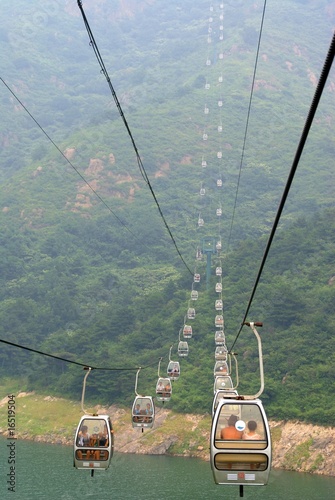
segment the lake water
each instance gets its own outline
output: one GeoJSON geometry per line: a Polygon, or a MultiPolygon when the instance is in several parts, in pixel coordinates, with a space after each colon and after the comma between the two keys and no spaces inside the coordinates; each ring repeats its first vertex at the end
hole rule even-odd
{"type": "MultiPolygon", "coordinates": [[[[220,486],[214,484],[209,463],[196,459],[161,456],[149,456],[122,454],[114,454],[110,468],[105,472],[96,472],[93,479],[88,471],[79,471],[73,468],[72,448],[17,440],[15,447],[15,492],[8,491],[7,476],[10,472],[10,466],[7,462],[8,458],[8,440],[1,438],[0,443],[0,499],[42,500],[75,500],[79,499],[118,500],[140,500],[144,499],[161,500],[208,500],[223,499],[227,500],[240,498],[238,486],[220,486]]],[[[335,497],[335,477],[323,477],[275,470],[271,474],[268,486],[262,487],[244,487],[244,498],[251,500],[261,499],[268,500],[331,500],[335,497]]]]}

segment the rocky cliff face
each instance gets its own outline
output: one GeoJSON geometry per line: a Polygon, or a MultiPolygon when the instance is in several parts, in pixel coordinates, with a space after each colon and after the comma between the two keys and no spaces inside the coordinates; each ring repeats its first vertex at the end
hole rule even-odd
{"type": "MultiPolygon", "coordinates": [[[[273,457],[272,464],[274,468],[328,475],[335,475],[335,429],[297,422],[282,422],[270,421],[273,447],[273,457]]],[[[187,441],[181,433],[177,421],[175,432],[165,432],[164,429],[171,419],[171,412],[167,410],[162,410],[156,419],[154,429],[142,432],[138,430],[132,429],[130,425],[116,432],[116,451],[127,453],[162,454],[172,454],[196,457],[209,461],[210,416],[181,415],[185,427],[189,432],[191,426],[191,438],[187,441]]],[[[123,410],[118,410],[114,415],[114,421],[117,428],[122,418],[123,410]]]]}
{"type": "Polygon", "coordinates": [[[306,424],[298,422],[271,422],[270,424],[274,447],[273,459],[272,463],[273,467],[281,468],[301,472],[307,472],[335,476],[335,429],[330,427],[322,427],[310,424],[306,424]]]}

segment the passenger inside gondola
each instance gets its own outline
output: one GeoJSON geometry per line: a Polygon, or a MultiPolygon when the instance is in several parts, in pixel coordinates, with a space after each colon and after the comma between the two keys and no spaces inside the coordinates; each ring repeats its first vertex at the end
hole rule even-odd
{"type": "Polygon", "coordinates": [[[134,409],[133,417],[133,421],[136,422],[142,421],[142,418],[140,417],[141,413],[141,407],[139,403],[137,403],[134,409]]]}
{"type": "Polygon", "coordinates": [[[153,418],[153,409],[150,403],[147,403],[144,412],[145,413],[144,422],[149,423],[151,423],[153,418]]]}
{"type": "Polygon", "coordinates": [[[171,384],[168,382],[165,386],[163,394],[164,397],[168,397],[171,396],[171,384]]]}
{"type": "Polygon", "coordinates": [[[78,446],[88,446],[89,444],[90,436],[88,432],[88,428],[87,425],[82,425],[81,428],[82,429],[78,432],[77,443],[78,446]]]}
{"type": "Polygon", "coordinates": [[[104,427],[103,431],[99,433],[99,446],[104,446],[104,447],[108,446],[108,434],[106,425],[104,425],[104,427]]]}
{"type": "Polygon", "coordinates": [[[108,434],[106,425],[104,419],[84,419],[77,436],[77,446],[83,449],[76,449],[76,457],[80,460],[107,460],[109,456],[108,451],[96,449],[101,447],[104,448],[108,447],[108,434]]]}
{"type": "Polygon", "coordinates": [[[163,383],[161,382],[163,381],[159,381],[156,388],[156,393],[161,395],[162,394],[163,394],[165,387],[163,383]]]}
{"type": "Polygon", "coordinates": [[[231,415],[228,420],[228,426],[222,429],[221,430],[221,439],[228,440],[237,440],[242,439],[243,433],[243,432],[236,429],[235,425],[239,418],[235,415],[231,415]]]}
{"type": "Polygon", "coordinates": [[[147,415],[151,415],[153,414],[153,410],[151,404],[149,403],[146,404],[145,414],[147,415]]]}
{"type": "Polygon", "coordinates": [[[172,377],[173,378],[178,378],[180,374],[179,363],[180,362],[172,362],[172,360],[169,364],[168,369],[168,375],[172,377]]]}
{"type": "Polygon", "coordinates": [[[257,426],[257,422],[253,420],[250,420],[247,424],[248,431],[243,434],[243,439],[246,440],[260,440],[264,439],[264,435],[263,437],[259,434],[256,432],[257,426]]]}
{"type": "Polygon", "coordinates": [[[263,418],[259,407],[256,403],[248,404],[233,402],[232,401],[221,406],[219,418],[216,425],[215,442],[215,448],[221,452],[215,454],[215,466],[216,470],[232,470],[253,471],[258,473],[264,471],[268,468],[268,457],[267,453],[263,451],[267,448],[268,444],[263,418]],[[223,420],[228,418],[225,415],[229,408],[231,412],[228,421],[228,426],[222,426],[223,420]],[[243,449],[243,453],[239,452],[243,449]]]}

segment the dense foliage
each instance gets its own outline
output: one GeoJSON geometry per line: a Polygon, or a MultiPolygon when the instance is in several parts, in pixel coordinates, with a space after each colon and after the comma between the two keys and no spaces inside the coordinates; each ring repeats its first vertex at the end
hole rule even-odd
{"type": "MultiPolygon", "coordinates": [[[[173,356],[189,300],[192,278],[178,255],[140,171],[127,134],[89,44],[75,1],[27,2],[10,2],[0,14],[2,45],[0,65],[4,80],[66,156],[62,156],[3,84],[2,89],[1,153],[0,272],[0,338],[66,358],[101,367],[130,368],[143,365],[138,390],[154,392],[159,357],[164,372],[170,345],[174,344],[173,356]],[[3,17],[10,14],[16,23],[5,24],[3,17]]],[[[224,151],[222,208],[224,214],[221,232],[224,243],[224,296],[227,343],[231,345],[244,313],[314,89],[314,77],[321,69],[332,27],[332,2],[287,0],[268,6],[243,166],[239,169],[261,11],[260,7],[236,0],[225,2],[224,41],[224,151]],[[299,39],[295,31],[299,21],[299,39]]],[[[127,9],[127,2],[102,2],[83,1],[94,32],[162,210],[188,266],[193,269],[196,247],[204,237],[217,235],[217,221],[211,215],[217,205],[216,172],[208,168],[206,180],[205,228],[197,228],[202,155],[211,148],[202,142],[205,71],[208,1],[139,2],[127,9]]],[[[334,377],[333,341],[335,284],[334,279],[334,134],[333,79],[327,86],[266,266],[250,312],[250,319],[264,322],[263,342],[266,382],[263,399],[272,418],[296,418],[331,425],[334,406],[329,399],[334,377]]],[[[213,391],[215,291],[213,275],[208,288],[202,279],[188,358],[182,360],[182,378],[175,384],[171,406],[180,411],[210,412],[213,391]]],[[[79,398],[83,375],[80,367],[0,344],[0,376],[25,377],[28,387],[79,398]]],[[[134,393],[134,370],[94,371],[87,391],[97,401],[131,404],[134,393]]],[[[239,353],[240,391],[258,391],[257,348],[249,330],[244,328],[234,349],[239,353]]],[[[205,105],[213,106],[217,98],[213,84],[205,105]]],[[[214,75],[219,75],[219,64],[214,65],[214,75]]],[[[204,262],[199,264],[202,276],[206,267],[204,262]]],[[[215,124],[208,120],[209,135],[215,124]]]]}

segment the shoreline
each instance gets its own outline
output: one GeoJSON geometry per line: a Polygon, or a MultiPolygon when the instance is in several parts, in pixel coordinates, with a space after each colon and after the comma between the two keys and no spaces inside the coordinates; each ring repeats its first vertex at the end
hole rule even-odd
{"type": "MultiPolygon", "coordinates": [[[[211,415],[178,414],[166,408],[158,408],[153,428],[146,430],[142,433],[140,429],[133,429],[130,420],[130,410],[113,405],[108,408],[95,406],[93,411],[102,414],[110,414],[115,434],[115,451],[121,453],[175,456],[193,458],[209,461],[209,444],[211,421],[211,415]]],[[[270,421],[273,453],[272,460],[272,468],[330,476],[335,476],[335,428],[288,421],[270,421]]],[[[73,446],[74,434],[82,412],[79,403],[51,396],[43,396],[32,393],[20,393],[15,397],[19,424],[15,435],[17,439],[21,439],[58,445],[73,446]]],[[[9,436],[5,423],[4,417],[7,401],[7,397],[0,401],[0,434],[5,438],[9,436]]]]}

